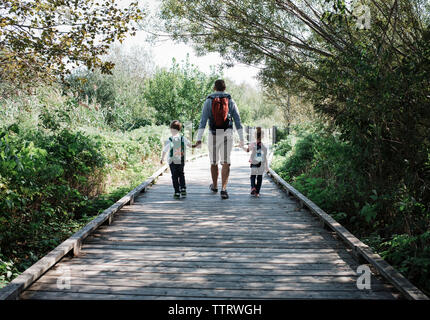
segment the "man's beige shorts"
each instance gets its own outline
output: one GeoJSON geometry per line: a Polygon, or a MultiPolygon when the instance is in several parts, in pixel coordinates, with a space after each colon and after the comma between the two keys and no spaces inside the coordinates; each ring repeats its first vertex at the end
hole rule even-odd
{"type": "Polygon", "coordinates": [[[231,153],[233,146],[233,129],[227,129],[226,131],[222,130],[217,130],[215,135],[209,132],[208,141],[208,146],[209,156],[210,160],[213,165],[220,163],[222,164],[226,163],[231,164],[231,153]]]}

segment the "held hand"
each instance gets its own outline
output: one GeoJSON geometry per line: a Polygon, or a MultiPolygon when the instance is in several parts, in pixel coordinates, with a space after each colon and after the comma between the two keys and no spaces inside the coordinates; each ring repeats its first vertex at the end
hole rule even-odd
{"type": "Polygon", "coordinates": [[[240,148],[242,148],[243,150],[244,146],[244,141],[240,141],[239,144],[240,148]]]}
{"type": "Polygon", "coordinates": [[[201,148],[202,141],[201,143],[201,141],[197,141],[196,144],[193,145],[192,148],[201,148]]]}

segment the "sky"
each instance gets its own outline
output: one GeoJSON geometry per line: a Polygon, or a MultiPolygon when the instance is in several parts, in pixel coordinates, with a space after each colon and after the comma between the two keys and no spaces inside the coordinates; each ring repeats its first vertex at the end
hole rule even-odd
{"type": "MultiPolygon", "coordinates": [[[[202,72],[210,72],[210,66],[222,64],[223,60],[218,53],[211,53],[207,55],[197,57],[193,49],[190,45],[163,39],[164,40],[152,45],[148,44],[151,48],[153,59],[156,65],[162,67],[170,67],[172,62],[172,58],[174,58],[179,62],[186,59],[187,54],[189,54],[190,62],[198,67],[202,72]]],[[[237,83],[247,83],[256,88],[259,87],[258,81],[255,77],[258,72],[257,68],[243,64],[237,63],[233,67],[224,69],[224,76],[233,80],[237,83]]],[[[135,45],[144,43],[148,33],[140,31],[133,37],[129,36],[123,44],[126,48],[135,45]]],[[[150,9],[153,13],[157,8],[158,0],[146,0],[142,2],[149,6],[150,9]]]]}

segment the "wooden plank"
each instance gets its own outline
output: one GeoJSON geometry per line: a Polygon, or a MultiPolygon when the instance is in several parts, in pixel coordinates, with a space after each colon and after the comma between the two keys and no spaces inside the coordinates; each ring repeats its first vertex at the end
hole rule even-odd
{"type": "Polygon", "coordinates": [[[259,234],[254,237],[251,235],[245,235],[225,234],[221,235],[214,233],[206,235],[199,233],[145,233],[124,232],[116,231],[111,233],[107,232],[98,232],[92,235],[91,234],[91,239],[108,239],[121,241],[134,239],[141,240],[154,240],[158,238],[169,240],[181,239],[186,241],[189,240],[200,241],[205,239],[213,241],[216,240],[239,241],[237,242],[246,241],[259,241],[287,242],[290,240],[304,240],[308,237],[310,242],[332,240],[325,235],[316,235],[294,234],[277,235],[271,238],[268,234],[259,234]]]}
{"type": "MultiPolygon", "coordinates": [[[[283,230],[286,228],[280,224],[275,226],[265,225],[256,225],[250,224],[239,226],[234,223],[227,223],[212,221],[214,222],[208,222],[194,223],[190,222],[189,224],[177,224],[168,222],[162,223],[152,223],[151,221],[139,222],[116,222],[112,222],[116,225],[126,227],[130,226],[131,227],[147,227],[151,228],[154,227],[176,229],[190,228],[191,226],[195,228],[198,227],[202,229],[206,228],[210,228],[214,230],[217,228],[221,228],[228,230],[244,230],[242,231],[251,230],[261,230],[263,231],[272,230],[275,232],[278,230],[283,230]]],[[[319,224],[316,222],[314,223],[291,223],[286,226],[292,229],[297,229],[318,228],[319,224]]]]}
{"type": "Polygon", "coordinates": [[[158,260],[147,259],[143,260],[116,259],[108,260],[109,259],[92,260],[70,261],[61,265],[62,267],[71,266],[88,267],[96,265],[123,266],[150,267],[177,267],[210,268],[243,269],[256,269],[279,270],[289,269],[292,270],[304,269],[315,270],[324,270],[336,268],[345,268],[350,269],[350,267],[343,259],[334,259],[331,261],[326,260],[321,262],[310,261],[306,261],[303,263],[298,259],[293,258],[288,262],[277,260],[278,263],[268,263],[263,261],[247,262],[243,259],[240,261],[219,261],[215,262],[195,260],[184,261],[158,260]]]}
{"type": "MultiPolygon", "coordinates": [[[[208,298],[190,297],[179,297],[151,296],[126,295],[116,294],[101,294],[85,293],[63,292],[59,295],[58,292],[40,291],[26,291],[21,295],[21,299],[40,300],[180,300],[178,299],[185,300],[189,299],[192,300],[203,300],[208,298]]],[[[211,298],[211,300],[225,300],[225,298],[211,298]]]]}
{"type": "MultiPolygon", "coordinates": [[[[202,251],[178,252],[166,250],[154,250],[141,251],[131,254],[127,252],[119,251],[105,254],[101,253],[101,250],[87,250],[89,251],[84,251],[77,261],[89,259],[104,259],[108,260],[113,259],[140,260],[145,259],[146,256],[151,257],[162,257],[173,258],[175,254],[184,259],[195,259],[200,258],[200,261],[212,261],[214,263],[229,261],[239,262],[238,258],[233,260],[236,256],[224,251],[223,250],[222,257],[226,259],[217,260],[213,261],[212,259],[218,255],[213,255],[210,251],[208,252],[202,251]]],[[[238,257],[246,262],[250,258],[252,258],[252,264],[261,261],[267,264],[276,263],[282,263],[286,264],[293,263],[291,259],[295,256],[304,263],[310,263],[307,261],[313,261],[312,255],[322,254],[326,253],[330,258],[329,263],[338,263],[336,259],[342,259],[342,261],[352,264],[356,264],[355,260],[345,252],[340,252],[335,250],[323,249],[288,249],[291,251],[284,251],[282,256],[277,255],[274,258],[273,254],[266,256],[266,254],[260,255],[253,253],[242,252],[238,257]],[[331,257],[330,255],[333,255],[337,257],[331,257]],[[271,256],[270,260],[266,259],[271,256]]],[[[316,263],[326,263],[322,260],[316,263]]],[[[179,261],[183,259],[175,259],[179,261]]]]}
{"type": "MultiPolygon", "coordinates": [[[[280,298],[289,297],[293,298],[304,293],[304,298],[319,298],[323,299],[328,296],[332,298],[329,292],[336,292],[338,295],[341,291],[347,297],[354,299],[362,298],[387,299],[394,299],[393,295],[387,292],[376,292],[370,291],[366,292],[352,291],[343,291],[335,290],[329,291],[325,290],[321,291],[312,291],[302,290],[286,291],[264,290],[260,289],[256,290],[230,289],[209,289],[179,288],[153,288],[149,287],[145,288],[132,288],[127,286],[121,287],[112,287],[88,285],[81,285],[79,286],[71,286],[71,288],[66,290],[67,292],[86,293],[98,293],[111,294],[134,295],[169,296],[169,295],[178,296],[197,296],[211,298],[209,297],[236,298],[243,299],[260,297],[267,298],[280,298]]],[[[58,289],[56,284],[51,285],[47,284],[35,283],[28,291],[35,291],[39,290],[63,293],[63,291],[58,289]]]]}
{"type": "MultiPolygon", "coordinates": [[[[253,251],[258,253],[264,250],[272,249],[262,246],[257,246],[249,247],[236,245],[232,245],[223,247],[215,247],[210,245],[198,244],[187,244],[188,249],[185,249],[185,247],[174,247],[170,244],[164,246],[166,250],[193,251],[206,251],[210,250],[221,251],[225,252],[229,250],[244,252],[243,250],[246,249],[249,251],[253,251]]],[[[146,246],[142,244],[132,245],[134,244],[115,244],[117,243],[108,244],[90,243],[85,245],[85,250],[92,249],[119,250],[129,250],[127,251],[140,250],[145,248],[152,247],[161,248],[163,243],[155,243],[151,245],[146,246]]],[[[336,242],[328,243],[324,242],[310,243],[302,242],[304,243],[287,245],[280,247],[274,248],[271,250],[280,250],[292,248],[331,248],[336,245],[336,242]]]]}
{"type": "MultiPolygon", "coordinates": [[[[137,246],[117,245],[107,245],[103,244],[87,244],[84,246],[83,253],[91,253],[104,251],[108,256],[117,253],[121,253],[131,256],[135,254],[137,255],[158,252],[164,254],[179,254],[183,255],[188,254],[205,254],[238,255],[253,256],[255,255],[269,257],[286,257],[296,250],[296,253],[301,251],[303,249],[296,246],[289,248],[239,248],[194,246],[196,247],[186,246],[179,246],[175,247],[169,246],[159,246],[147,245],[149,246],[141,245],[137,246]]],[[[321,246],[321,243],[314,246],[316,247],[302,248],[305,249],[311,249],[315,250],[320,249],[334,249],[334,247],[330,246],[326,248],[321,246]]],[[[336,254],[346,253],[343,248],[341,248],[336,250],[336,254]]],[[[310,252],[306,252],[307,255],[310,252]]]]}
{"type": "MultiPolygon", "coordinates": [[[[323,282],[300,282],[276,283],[243,281],[245,282],[217,281],[205,281],[197,282],[185,281],[181,278],[176,279],[176,281],[172,281],[163,279],[158,279],[155,281],[151,279],[141,280],[99,278],[93,277],[84,279],[73,276],[70,280],[71,286],[77,286],[77,287],[89,285],[94,286],[141,288],[161,288],[204,289],[222,289],[227,290],[231,289],[246,290],[261,290],[284,291],[309,290],[322,291],[338,290],[341,291],[357,291],[356,283],[356,279],[346,282],[337,282],[333,283],[323,282]]],[[[57,283],[58,277],[43,277],[38,281],[39,287],[34,290],[48,290],[57,283]]],[[[384,291],[388,289],[384,284],[378,283],[372,283],[372,292],[384,291]]]]}
{"type": "Polygon", "coordinates": [[[240,240],[236,239],[232,240],[216,239],[200,239],[168,238],[139,238],[131,236],[132,237],[115,237],[105,236],[103,237],[93,237],[85,242],[91,244],[101,244],[102,241],[106,244],[114,243],[132,245],[138,245],[142,244],[147,246],[150,245],[162,246],[169,245],[175,247],[179,245],[187,246],[210,247],[218,246],[222,247],[257,248],[263,248],[267,247],[272,248],[291,248],[293,244],[297,244],[299,246],[304,243],[317,243],[324,240],[322,239],[313,239],[308,240],[304,238],[298,239],[290,239],[289,241],[268,239],[266,240],[252,240],[246,239],[240,240]]]}
{"type": "Polygon", "coordinates": [[[158,228],[138,227],[128,226],[126,227],[118,225],[112,225],[108,227],[102,226],[96,231],[105,234],[112,230],[113,233],[152,235],[170,235],[174,236],[187,235],[193,236],[196,235],[212,237],[213,236],[238,237],[250,237],[248,236],[263,237],[277,236],[279,237],[306,236],[318,235],[330,237],[328,232],[320,227],[319,228],[313,227],[314,228],[296,230],[294,229],[287,229],[277,230],[275,233],[270,230],[261,230],[257,233],[247,230],[239,230],[235,229],[225,230],[194,230],[191,228],[179,230],[167,230],[164,228],[158,228]]]}
{"type": "Polygon", "coordinates": [[[312,265],[311,268],[303,268],[300,264],[292,265],[274,265],[263,268],[260,266],[252,268],[251,267],[243,268],[227,268],[222,266],[218,267],[209,267],[197,265],[183,265],[178,267],[161,265],[138,265],[116,264],[92,265],[82,265],[67,264],[60,269],[54,269],[61,273],[64,267],[73,275],[77,277],[83,277],[86,272],[97,271],[101,274],[106,273],[114,273],[118,272],[162,274],[166,273],[175,274],[180,278],[182,274],[216,274],[220,275],[220,280],[223,279],[223,274],[228,275],[242,275],[265,276],[272,276],[276,275],[280,276],[291,275],[300,275],[300,271],[309,275],[319,274],[317,275],[347,275],[351,276],[356,272],[344,266],[340,266],[312,265]]]}
{"type": "MultiPolygon", "coordinates": [[[[115,228],[112,232],[119,235],[123,234],[124,236],[131,235],[140,234],[143,236],[159,236],[182,237],[180,236],[189,237],[205,237],[209,238],[216,237],[235,238],[239,237],[244,238],[252,238],[252,233],[250,232],[243,233],[232,230],[228,232],[220,232],[218,233],[213,231],[205,233],[199,230],[193,231],[187,231],[179,230],[171,231],[163,229],[156,229],[142,228],[130,230],[128,231],[121,227],[119,228],[115,228]]],[[[297,232],[293,230],[286,231],[282,232],[273,233],[276,239],[287,239],[293,237],[301,238],[307,236],[312,237],[312,233],[308,232],[297,232]]],[[[255,239],[261,239],[270,238],[271,231],[266,231],[255,234],[255,239]]],[[[320,230],[315,231],[314,235],[321,235],[321,237],[326,238],[330,236],[325,234],[320,230]]],[[[110,231],[103,229],[97,234],[108,235],[110,231]]]]}
{"type": "MultiPolygon", "coordinates": [[[[278,279],[282,279],[294,277],[325,277],[329,278],[336,277],[355,277],[357,276],[355,272],[340,270],[298,269],[285,270],[279,273],[267,273],[263,274],[259,273],[255,274],[251,272],[247,273],[241,272],[243,273],[228,272],[207,272],[207,270],[201,270],[199,271],[187,269],[179,273],[169,269],[161,270],[155,270],[143,269],[139,270],[131,269],[118,269],[114,270],[110,269],[105,270],[88,268],[83,270],[78,268],[76,268],[69,271],[73,274],[78,271],[81,277],[93,277],[102,276],[112,278],[129,278],[131,274],[133,278],[153,278],[155,279],[161,277],[166,279],[183,278],[194,278],[194,277],[207,279],[216,278],[220,281],[237,281],[233,279],[241,278],[258,279],[263,282],[278,281],[278,279]]],[[[48,272],[53,272],[56,270],[52,269],[48,272]]]]}
{"type": "MultiPolygon", "coordinates": [[[[153,273],[149,274],[134,274],[110,273],[108,277],[104,274],[95,274],[96,270],[91,272],[86,272],[75,275],[71,272],[71,282],[74,279],[79,279],[83,281],[87,279],[91,280],[96,279],[100,281],[107,281],[111,280],[116,281],[136,281],[137,283],[141,281],[150,281],[154,282],[161,281],[184,282],[198,283],[201,282],[210,282],[222,284],[227,283],[247,282],[254,283],[338,283],[357,282],[357,276],[338,276],[334,275],[330,276],[314,276],[284,275],[273,276],[233,275],[235,274],[226,275],[221,278],[217,275],[205,275],[199,276],[197,275],[179,276],[175,274],[170,275],[153,273]]],[[[50,270],[39,280],[48,279],[57,279],[62,276],[62,273],[50,270]]],[[[380,285],[381,287],[386,284],[377,279],[372,279],[373,283],[380,285]]],[[[389,290],[391,285],[387,285],[389,290]]]]}
{"type": "Polygon", "coordinates": [[[260,238],[242,237],[223,237],[214,235],[205,237],[204,236],[196,237],[188,235],[181,235],[179,238],[176,234],[172,234],[164,236],[157,234],[150,235],[131,233],[127,234],[117,233],[111,235],[107,233],[102,234],[98,233],[88,238],[87,243],[98,241],[104,241],[113,242],[111,241],[126,242],[165,242],[182,243],[180,242],[207,244],[219,244],[219,246],[230,245],[230,244],[247,245],[281,245],[307,243],[317,243],[322,241],[328,243],[332,242],[336,243],[336,240],[321,236],[313,236],[308,238],[305,236],[298,236],[294,235],[289,237],[260,238]]]}
{"type": "Polygon", "coordinates": [[[283,226],[289,226],[290,223],[303,223],[314,224],[320,222],[316,219],[306,219],[299,217],[291,217],[276,219],[277,217],[269,218],[263,222],[258,221],[264,217],[232,218],[228,217],[222,218],[212,217],[211,215],[207,215],[198,217],[186,216],[182,216],[177,215],[169,218],[165,217],[161,218],[157,217],[150,217],[139,215],[133,215],[128,216],[122,215],[115,218],[115,222],[119,224],[123,222],[128,223],[136,223],[137,220],[143,218],[149,221],[154,224],[157,223],[190,223],[188,222],[197,223],[206,223],[214,221],[221,223],[226,223],[230,224],[235,223],[243,223],[250,224],[258,226],[269,226],[278,223],[283,226]]]}
{"type": "Polygon", "coordinates": [[[328,268],[322,269],[321,267],[313,269],[264,269],[260,268],[230,269],[218,267],[208,267],[206,268],[193,266],[187,267],[171,267],[155,266],[151,267],[127,265],[111,265],[108,264],[104,265],[66,265],[71,270],[82,272],[90,271],[107,272],[121,272],[144,273],[149,273],[184,274],[197,274],[201,275],[206,274],[217,274],[221,276],[225,274],[270,276],[279,275],[285,276],[286,275],[335,275],[352,276],[356,275],[356,271],[346,266],[334,268],[328,268]]]}
{"type": "Polygon", "coordinates": [[[275,222],[278,226],[287,227],[293,224],[300,224],[312,226],[320,222],[318,219],[304,219],[296,217],[292,217],[285,219],[279,219],[278,222],[275,218],[262,222],[260,222],[258,218],[239,218],[235,219],[231,218],[223,218],[225,219],[215,218],[211,219],[211,215],[205,215],[204,217],[196,218],[183,216],[180,220],[180,216],[172,217],[172,219],[149,218],[144,216],[133,216],[135,217],[120,216],[115,218],[116,224],[132,224],[136,225],[147,224],[156,225],[154,224],[167,225],[184,225],[187,223],[193,223],[201,225],[221,224],[229,225],[241,223],[257,227],[257,226],[266,227],[273,227],[275,222]],[[145,218],[145,223],[138,222],[138,218],[145,218]]]}
{"type": "Polygon", "coordinates": [[[143,207],[137,207],[133,206],[126,210],[122,210],[118,217],[140,218],[151,219],[160,219],[164,220],[169,219],[178,219],[182,218],[193,219],[209,219],[207,218],[225,220],[247,220],[259,222],[280,220],[288,222],[296,219],[312,221],[316,220],[318,218],[308,215],[302,214],[302,212],[294,209],[290,210],[288,209],[274,210],[267,212],[262,211],[241,213],[235,214],[234,211],[223,211],[221,215],[216,207],[211,210],[193,209],[185,211],[181,208],[169,208],[161,207],[160,209],[144,210],[143,207]],[[264,221],[260,220],[264,217],[264,221]]]}
{"type": "Polygon", "coordinates": [[[217,250],[222,249],[258,249],[256,250],[265,249],[278,249],[301,248],[329,248],[337,244],[333,240],[333,244],[327,243],[322,244],[317,242],[311,243],[303,241],[301,242],[294,242],[286,244],[272,244],[254,243],[256,244],[242,243],[242,244],[233,242],[221,241],[209,243],[198,242],[174,241],[143,241],[139,242],[135,241],[124,241],[120,243],[113,241],[107,241],[103,242],[97,241],[87,241],[87,246],[103,246],[108,249],[135,250],[140,250],[140,248],[145,248],[153,246],[160,247],[165,246],[163,247],[177,248],[177,246],[186,246],[196,248],[200,251],[213,248],[217,250]]]}
{"type": "MultiPolygon", "coordinates": [[[[223,283],[224,282],[246,282],[281,283],[332,283],[356,281],[358,276],[330,275],[307,276],[300,275],[265,275],[261,276],[251,275],[226,274],[221,277],[216,274],[197,275],[191,274],[180,274],[144,273],[128,273],[120,272],[100,273],[99,270],[88,270],[84,272],[80,272],[75,276],[73,269],[70,273],[71,278],[90,279],[115,279],[120,280],[127,279],[130,281],[150,280],[155,281],[161,280],[166,281],[182,281],[198,283],[203,281],[223,283]]],[[[58,269],[51,269],[43,277],[59,279],[57,278],[64,274],[58,269]]],[[[383,284],[380,280],[375,277],[371,280],[376,283],[383,284]]]]}
{"type": "Polygon", "coordinates": [[[161,232],[163,229],[159,229],[160,232],[148,232],[130,231],[125,228],[120,230],[112,231],[108,229],[102,229],[100,228],[91,235],[93,237],[136,237],[137,239],[141,239],[161,237],[167,239],[173,238],[190,239],[209,239],[242,240],[267,240],[284,241],[307,238],[311,241],[316,240],[325,240],[332,239],[329,234],[306,232],[308,233],[294,233],[276,234],[272,233],[250,234],[252,233],[244,234],[232,234],[226,233],[222,234],[216,233],[211,233],[207,234],[199,232],[188,232],[184,231],[175,233],[167,232],[161,232]]]}
{"type": "MultiPolygon", "coordinates": [[[[126,254],[123,252],[118,251],[118,254],[113,253],[108,256],[107,261],[117,259],[142,260],[158,260],[156,261],[164,260],[168,261],[174,259],[180,261],[191,261],[189,260],[200,261],[217,260],[220,262],[233,262],[231,263],[245,262],[250,260],[254,263],[262,262],[268,265],[273,264],[280,264],[299,263],[306,264],[310,263],[317,264],[336,262],[340,259],[351,265],[355,265],[354,260],[350,257],[340,256],[329,256],[325,257],[308,255],[304,255],[279,254],[275,256],[271,255],[260,255],[256,254],[252,255],[243,253],[242,254],[216,253],[193,252],[187,253],[176,253],[171,251],[148,253],[140,253],[126,254]]],[[[100,257],[101,253],[99,252],[90,251],[86,253],[90,256],[100,257]]]]}
{"type": "Polygon", "coordinates": [[[256,299],[260,300],[265,299],[271,299],[269,300],[280,299],[306,300],[313,299],[356,299],[360,298],[365,299],[384,299],[389,300],[393,299],[393,295],[389,294],[368,295],[364,292],[360,297],[355,293],[350,293],[342,291],[329,291],[322,293],[323,292],[303,291],[294,291],[284,292],[281,298],[273,295],[267,296],[245,296],[239,297],[233,291],[230,296],[228,295],[224,295],[220,296],[215,294],[210,294],[202,296],[199,292],[192,292],[186,295],[175,296],[171,295],[159,295],[155,296],[147,295],[136,295],[96,293],[70,292],[29,291],[28,291],[23,294],[22,298],[26,299],[47,300],[95,300],[99,299],[106,300],[155,300],[159,299],[164,300],[185,300],[189,299],[194,300],[204,300],[209,299],[213,300],[248,299],[256,299]]]}

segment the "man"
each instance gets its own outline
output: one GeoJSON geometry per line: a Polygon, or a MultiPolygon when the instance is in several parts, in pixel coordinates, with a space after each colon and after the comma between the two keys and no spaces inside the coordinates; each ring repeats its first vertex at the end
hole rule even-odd
{"type": "Polygon", "coordinates": [[[228,199],[227,186],[230,170],[230,158],[233,145],[233,122],[234,122],[240,138],[240,146],[244,147],[243,130],[238,109],[235,103],[229,94],[225,93],[226,87],[224,80],[215,80],[214,93],[208,96],[203,106],[202,113],[197,138],[197,142],[195,146],[200,146],[203,134],[209,119],[209,130],[208,143],[209,155],[211,163],[211,169],[212,183],[209,188],[213,192],[218,192],[218,177],[219,173],[218,162],[221,162],[222,167],[221,174],[222,178],[221,195],[221,199],[228,199]]]}

